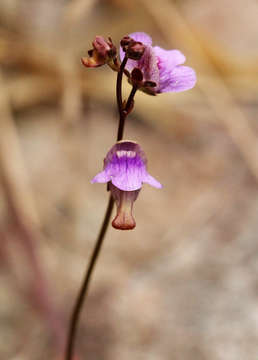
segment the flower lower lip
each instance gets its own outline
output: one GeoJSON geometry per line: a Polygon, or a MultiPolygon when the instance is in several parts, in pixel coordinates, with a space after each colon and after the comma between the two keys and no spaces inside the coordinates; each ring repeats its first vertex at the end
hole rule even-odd
{"type": "Polygon", "coordinates": [[[136,224],[134,219],[133,218],[129,219],[125,218],[122,218],[117,215],[113,221],[112,220],[112,225],[115,229],[122,230],[131,230],[135,228],[136,224]]]}
{"type": "Polygon", "coordinates": [[[117,212],[116,216],[113,221],[112,224],[113,227],[120,230],[129,230],[133,229],[136,225],[135,219],[134,218],[132,214],[133,206],[133,204],[136,199],[138,195],[140,190],[132,191],[125,191],[121,190],[116,187],[111,183],[110,186],[110,190],[114,199],[115,199],[117,207],[117,212]]]}

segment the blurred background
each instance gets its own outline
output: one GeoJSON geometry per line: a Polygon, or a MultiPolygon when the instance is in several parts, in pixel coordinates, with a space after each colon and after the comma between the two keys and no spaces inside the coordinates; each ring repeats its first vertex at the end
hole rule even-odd
{"type": "MultiPolygon", "coordinates": [[[[0,359],[31,360],[61,359],[70,314],[105,211],[108,196],[105,186],[89,182],[101,168],[104,156],[114,142],[118,123],[115,94],[116,74],[107,67],[86,70],[79,59],[86,54],[95,35],[111,36],[115,44],[126,34],[136,31],[144,31],[151,35],[155,44],[167,49],[179,49],[187,56],[186,64],[197,71],[198,85],[189,92],[163,94],[153,97],[137,92],[135,109],[128,119],[125,137],[139,142],[148,156],[149,170],[165,187],[160,191],[145,185],[135,205],[136,230],[123,232],[109,228],[80,322],[76,347],[77,359],[102,360],[257,360],[258,352],[258,128],[257,120],[258,62],[258,3],[254,0],[161,0],[157,1],[139,0],[0,0],[0,318],[0,359]]],[[[124,91],[127,95],[130,87],[125,83],[124,91]]]]}

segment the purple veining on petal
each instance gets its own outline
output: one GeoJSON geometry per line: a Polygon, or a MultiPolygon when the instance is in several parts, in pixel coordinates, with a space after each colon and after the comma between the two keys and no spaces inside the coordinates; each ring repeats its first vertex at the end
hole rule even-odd
{"type": "Polygon", "coordinates": [[[114,186],[123,191],[132,191],[140,189],[144,181],[155,187],[160,188],[161,184],[147,173],[146,166],[147,161],[144,153],[138,144],[130,141],[121,141],[114,145],[108,153],[104,161],[104,170],[98,174],[93,178],[92,182],[99,182],[101,183],[111,181],[114,186]]]}
{"type": "Polygon", "coordinates": [[[166,77],[164,77],[160,84],[160,87],[159,92],[178,92],[188,90],[194,87],[196,83],[196,76],[195,72],[192,68],[185,66],[176,66],[170,74],[166,77]]]}

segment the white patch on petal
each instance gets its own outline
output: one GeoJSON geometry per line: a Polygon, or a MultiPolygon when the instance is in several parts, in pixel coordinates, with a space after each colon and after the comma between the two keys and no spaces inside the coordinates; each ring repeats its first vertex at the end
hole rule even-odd
{"type": "Polygon", "coordinates": [[[129,158],[133,158],[136,157],[136,153],[137,152],[133,151],[120,150],[116,152],[117,157],[120,158],[125,157],[129,158]]]}

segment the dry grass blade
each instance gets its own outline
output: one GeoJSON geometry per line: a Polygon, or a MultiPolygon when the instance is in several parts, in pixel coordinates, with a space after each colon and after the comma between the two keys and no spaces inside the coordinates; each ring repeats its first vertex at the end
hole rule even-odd
{"type": "Polygon", "coordinates": [[[57,349],[61,352],[63,345],[64,335],[62,326],[59,317],[54,308],[50,299],[48,286],[37,254],[36,244],[38,244],[40,239],[40,234],[38,228],[40,224],[40,220],[35,206],[33,196],[29,184],[29,180],[26,172],[23,158],[19,143],[19,139],[10,106],[9,95],[7,90],[1,73],[0,74],[0,171],[0,178],[6,199],[8,210],[11,216],[10,229],[9,233],[13,231],[13,237],[20,241],[23,248],[33,275],[33,280],[30,291],[32,296],[30,300],[36,303],[39,309],[47,320],[48,324],[52,331],[56,344],[57,349]]]}
{"type": "Polygon", "coordinates": [[[0,72],[0,114],[1,118],[0,125],[0,165],[2,182],[5,188],[6,193],[13,208],[15,208],[22,218],[29,219],[30,224],[39,225],[39,219],[29,185],[29,181],[26,172],[23,159],[20,148],[17,131],[12,117],[9,102],[9,96],[6,88],[4,85],[2,74],[0,72]]]}

